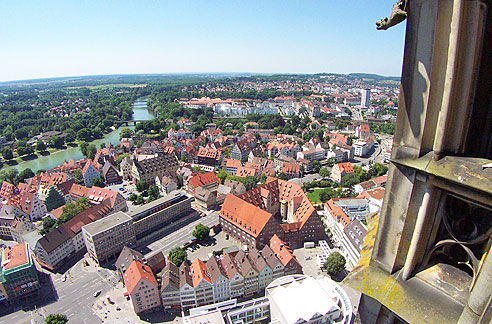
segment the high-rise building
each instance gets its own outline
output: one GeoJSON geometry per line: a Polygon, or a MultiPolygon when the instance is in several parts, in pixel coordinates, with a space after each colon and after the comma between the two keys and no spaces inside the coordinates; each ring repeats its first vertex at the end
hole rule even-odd
{"type": "Polygon", "coordinates": [[[483,0],[463,1],[406,0],[395,6],[394,11],[406,11],[406,34],[399,106],[384,202],[380,214],[368,222],[368,230],[358,265],[345,279],[345,283],[362,292],[359,311],[362,324],[390,323],[492,323],[492,260],[491,253],[492,209],[492,73],[492,2],[483,0]]]}
{"type": "Polygon", "coordinates": [[[371,90],[369,89],[364,89],[362,90],[361,91],[361,106],[365,108],[368,108],[370,105],[371,96],[370,98],[371,90]]]}
{"type": "Polygon", "coordinates": [[[36,267],[33,261],[28,243],[22,243],[11,247],[8,247],[0,251],[0,301],[7,299],[10,303],[24,297],[35,294],[39,291],[40,287],[36,267]]]}

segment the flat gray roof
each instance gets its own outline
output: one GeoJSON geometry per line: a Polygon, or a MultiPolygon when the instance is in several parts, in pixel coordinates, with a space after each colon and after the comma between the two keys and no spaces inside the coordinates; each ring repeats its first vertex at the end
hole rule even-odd
{"type": "Polygon", "coordinates": [[[90,234],[94,235],[107,230],[113,227],[118,225],[132,220],[132,218],[123,212],[120,211],[105,217],[95,222],[86,225],[81,227],[90,234]]]}
{"type": "Polygon", "coordinates": [[[175,190],[171,192],[167,195],[149,203],[136,207],[133,211],[128,214],[132,216],[132,218],[138,218],[142,212],[143,213],[144,213],[154,207],[171,202],[171,201],[180,199],[181,197],[186,198],[188,198],[188,196],[180,191],[175,190]]]}

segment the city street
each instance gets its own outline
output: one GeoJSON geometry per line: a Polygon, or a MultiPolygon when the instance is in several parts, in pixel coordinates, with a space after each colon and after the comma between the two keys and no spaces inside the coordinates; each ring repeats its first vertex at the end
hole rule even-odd
{"type": "Polygon", "coordinates": [[[308,174],[301,178],[295,178],[288,180],[291,182],[298,184],[302,186],[302,184],[309,182],[321,180],[322,178],[318,173],[314,173],[312,174],[308,174]]]}
{"type": "Polygon", "coordinates": [[[7,323],[11,324],[18,323],[44,323],[44,318],[50,314],[55,313],[65,314],[69,318],[70,322],[77,323],[97,323],[101,320],[92,312],[92,306],[96,298],[92,295],[100,289],[103,295],[112,288],[117,281],[116,277],[110,270],[102,268],[97,268],[93,265],[83,267],[83,258],[64,274],[51,274],[43,272],[42,277],[50,276],[52,281],[53,287],[50,282],[43,283],[42,294],[38,297],[34,298],[24,305],[24,311],[19,307],[14,309],[11,313],[0,317],[0,323],[7,323]],[[61,278],[66,274],[66,280],[64,283],[61,278]]]}

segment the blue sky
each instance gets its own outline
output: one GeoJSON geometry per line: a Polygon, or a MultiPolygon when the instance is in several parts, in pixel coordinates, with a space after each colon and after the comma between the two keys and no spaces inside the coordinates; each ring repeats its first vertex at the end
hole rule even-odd
{"type": "Polygon", "coordinates": [[[21,1],[0,1],[0,81],[47,77],[102,74],[198,72],[314,73],[323,72],[343,73],[361,72],[400,76],[403,53],[405,22],[386,31],[376,31],[374,22],[388,15],[394,0],[367,1],[303,0],[193,1],[189,0],[163,1],[21,1]]]}

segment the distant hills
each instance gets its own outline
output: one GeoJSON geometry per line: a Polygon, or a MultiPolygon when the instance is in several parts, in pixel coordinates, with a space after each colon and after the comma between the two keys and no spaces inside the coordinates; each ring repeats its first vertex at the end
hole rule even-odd
{"type": "Polygon", "coordinates": [[[375,74],[363,73],[337,74],[339,73],[318,73],[314,74],[302,73],[292,74],[294,73],[264,73],[232,72],[230,73],[173,73],[163,74],[159,73],[151,74],[127,74],[105,75],[74,76],[70,77],[63,77],[45,78],[10,81],[0,81],[0,87],[7,86],[15,86],[56,85],[60,86],[70,84],[93,84],[112,83],[133,82],[138,83],[151,81],[166,80],[166,81],[192,79],[210,79],[233,78],[237,78],[241,79],[245,78],[260,79],[267,78],[271,80],[280,80],[300,78],[305,78],[325,76],[332,76],[356,79],[373,80],[376,82],[381,81],[391,81],[400,82],[401,78],[392,76],[384,76],[375,74]]]}
{"type": "Polygon", "coordinates": [[[401,81],[401,78],[399,77],[383,76],[375,74],[359,73],[351,73],[347,75],[350,76],[357,78],[364,79],[371,79],[377,81],[389,80],[394,81],[401,81]]]}

